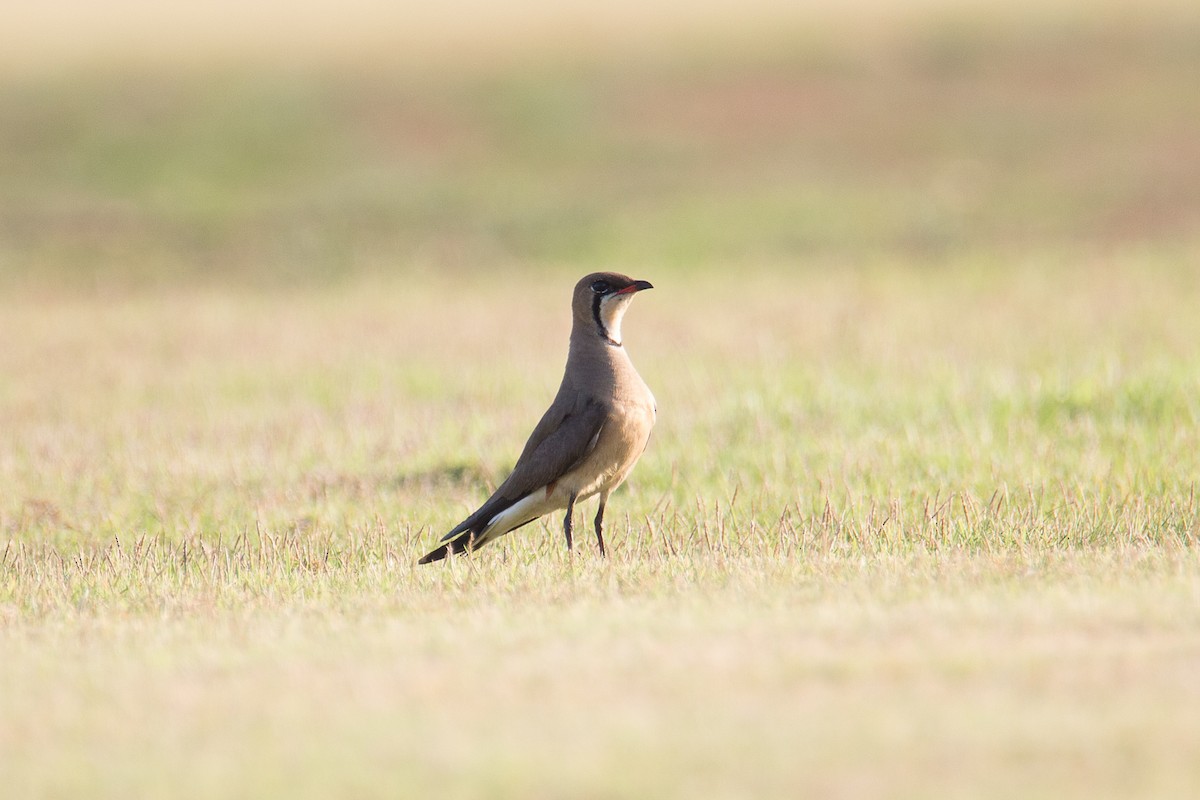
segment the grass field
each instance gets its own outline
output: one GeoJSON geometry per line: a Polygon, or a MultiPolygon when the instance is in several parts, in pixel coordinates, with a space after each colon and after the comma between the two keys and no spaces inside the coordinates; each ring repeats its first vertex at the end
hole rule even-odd
{"type": "Polygon", "coordinates": [[[950,16],[925,17],[888,37],[847,42],[798,26],[747,46],[582,54],[450,70],[329,63],[29,72],[0,82],[0,328],[0,793],[14,797],[1193,797],[1200,778],[1200,91],[1200,21],[1190,15],[1086,18],[1077,13],[990,25],[950,16]],[[659,425],[643,461],[609,506],[608,560],[582,535],[572,556],[562,549],[560,518],[529,527],[470,558],[418,569],[414,560],[501,481],[561,377],[572,283],[592,268],[617,268],[655,282],[626,318],[625,342],[660,403],[659,425]]]}

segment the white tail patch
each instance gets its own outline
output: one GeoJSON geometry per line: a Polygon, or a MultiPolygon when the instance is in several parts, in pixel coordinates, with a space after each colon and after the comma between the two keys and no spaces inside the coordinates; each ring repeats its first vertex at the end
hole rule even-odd
{"type": "Polygon", "coordinates": [[[537,489],[505,510],[495,515],[477,538],[477,545],[493,540],[546,513],[553,508],[546,501],[547,493],[542,489],[537,489]]]}

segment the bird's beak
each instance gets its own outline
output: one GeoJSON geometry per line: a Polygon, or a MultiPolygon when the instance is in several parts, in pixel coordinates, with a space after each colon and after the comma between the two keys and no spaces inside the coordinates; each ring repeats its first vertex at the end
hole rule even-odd
{"type": "Polygon", "coordinates": [[[623,289],[619,290],[616,294],[629,294],[648,289],[654,288],[650,282],[643,280],[638,280],[623,289]]]}

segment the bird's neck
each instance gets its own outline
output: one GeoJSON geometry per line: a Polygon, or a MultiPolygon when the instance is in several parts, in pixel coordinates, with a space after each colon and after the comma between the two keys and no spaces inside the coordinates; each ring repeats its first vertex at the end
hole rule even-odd
{"type": "Polygon", "coordinates": [[[614,337],[613,332],[599,327],[589,319],[587,322],[577,321],[572,330],[570,338],[570,354],[590,358],[610,358],[625,354],[622,340],[621,342],[619,327],[614,337]]]}
{"type": "Polygon", "coordinates": [[[582,376],[602,382],[611,381],[620,373],[633,368],[624,346],[603,337],[593,324],[584,324],[578,321],[571,332],[567,368],[568,373],[582,376]]]}

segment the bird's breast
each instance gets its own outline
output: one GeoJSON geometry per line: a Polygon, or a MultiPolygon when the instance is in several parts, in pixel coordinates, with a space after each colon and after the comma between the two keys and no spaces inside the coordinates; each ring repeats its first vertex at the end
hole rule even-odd
{"type": "Polygon", "coordinates": [[[581,498],[603,491],[611,491],[626,478],[646,447],[654,421],[653,404],[640,401],[632,403],[616,401],[612,404],[592,450],[586,459],[551,487],[547,487],[547,498],[560,494],[574,494],[581,498]]]}

